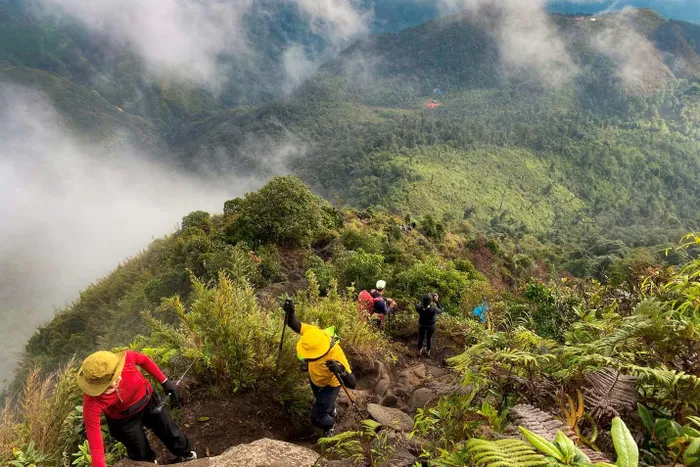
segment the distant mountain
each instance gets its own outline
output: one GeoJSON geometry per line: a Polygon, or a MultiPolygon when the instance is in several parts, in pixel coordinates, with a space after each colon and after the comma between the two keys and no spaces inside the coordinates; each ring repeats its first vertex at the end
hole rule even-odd
{"type": "Polygon", "coordinates": [[[640,8],[651,8],[667,18],[681,20],[700,24],[700,3],[696,0],[600,0],[602,1],[582,2],[560,1],[551,1],[548,8],[551,12],[575,14],[576,13],[598,13],[613,10],[619,10],[627,7],[640,8]]]}

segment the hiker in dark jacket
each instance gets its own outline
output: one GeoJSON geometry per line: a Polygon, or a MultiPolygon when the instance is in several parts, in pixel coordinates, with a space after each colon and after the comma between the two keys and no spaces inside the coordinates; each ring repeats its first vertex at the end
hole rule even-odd
{"type": "Polygon", "coordinates": [[[439,304],[439,295],[432,293],[428,293],[423,296],[421,303],[416,304],[416,310],[419,315],[419,334],[418,349],[421,355],[425,355],[429,357],[431,352],[432,338],[435,332],[436,318],[438,314],[442,313],[442,309],[439,304]],[[424,341],[428,341],[424,350],[424,341]]]}

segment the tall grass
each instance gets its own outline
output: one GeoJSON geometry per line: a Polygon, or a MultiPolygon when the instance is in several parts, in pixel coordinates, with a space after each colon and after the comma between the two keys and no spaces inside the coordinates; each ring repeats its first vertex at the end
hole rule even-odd
{"type": "Polygon", "coordinates": [[[17,449],[21,450],[32,444],[36,450],[49,457],[50,465],[59,465],[64,451],[72,449],[73,439],[68,439],[65,435],[64,426],[68,417],[80,403],[81,392],[76,384],[74,360],[71,360],[68,364],[45,378],[41,378],[39,369],[32,371],[26,379],[22,389],[14,398],[10,397],[0,411],[0,461],[7,462],[14,457],[13,451],[17,449]]]}
{"type": "MultiPolygon", "coordinates": [[[[299,336],[287,328],[278,362],[278,351],[283,329],[283,313],[280,308],[266,309],[259,304],[254,290],[245,280],[232,278],[222,272],[215,286],[209,286],[194,278],[190,306],[184,305],[177,296],[167,300],[164,305],[177,313],[180,323],[173,327],[154,318],[148,319],[154,332],[147,338],[140,339],[136,342],[149,347],[141,349],[170,367],[183,364],[175,360],[178,355],[201,361],[195,368],[200,381],[208,381],[227,391],[255,390],[272,399],[296,409],[307,402],[307,376],[299,370],[295,346],[299,336]]],[[[302,321],[322,327],[336,326],[342,339],[341,344],[349,356],[369,361],[379,358],[386,347],[385,340],[377,330],[358,319],[356,307],[352,300],[341,297],[333,285],[327,297],[320,298],[316,281],[311,277],[309,289],[296,293],[297,314],[302,321]]]]}

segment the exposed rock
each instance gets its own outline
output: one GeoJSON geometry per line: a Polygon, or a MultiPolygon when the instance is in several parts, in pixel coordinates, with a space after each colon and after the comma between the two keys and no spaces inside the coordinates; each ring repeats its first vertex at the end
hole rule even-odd
{"type": "Polygon", "coordinates": [[[392,393],[389,393],[381,399],[380,404],[382,406],[395,408],[398,406],[399,400],[397,396],[392,393]]]}
{"type": "Polygon", "coordinates": [[[380,380],[375,387],[374,391],[379,397],[386,395],[389,389],[390,385],[390,381],[388,380],[380,380]]]}
{"type": "MultiPolygon", "coordinates": [[[[311,467],[315,464],[319,456],[316,452],[304,447],[281,441],[264,438],[251,443],[239,445],[231,448],[219,456],[197,460],[186,464],[189,467],[311,467]]],[[[129,461],[121,461],[116,467],[153,467],[154,464],[144,463],[137,463],[129,461]]]]}
{"type": "Polygon", "coordinates": [[[385,395],[388,391],[391,386],[391,374],[385,363],[381,361],[375,361],[375,371],[377,372],[377,376],[373,383],[374,391],[377,395],[381,397],[385,395]]]}
{"type": "Polygon", "coordinates": [[[367,410],[373,419],[384,426],[392,428],[398,431],[410,431],[413,427],[413,422],[410,416],[403,412],[397,409],[386,407],[376,404],[367,404],[367,410]]]}
{"type": "Polygon", "coordinates": [[[437,394],[434,390],[426,387],[415,390],[411,396],[409,402],[409,406],[411,411],[415,411],[419,408],[423,408],[427,404],[436,398],[437,394]]]}
{"type": "Polygon", "coordinates": [[[403,451],[396,454],[388,463],[388,467],[410,467],[414,466],[418,458],[407,451],[403,451]]]}
{"type": "MultiPolygon", "coordinates": [[[[345,392],[341,390],[336,401],[337,406],[343,413],[343,414],[352,409],[352,404],[350,400],[345,392]]],[[[365,404],[368,399],[369,395],[367,391],[361,390],[354,390],[348,389],[352,397],[356,404],[361,407],[365,404]]]]}
{"type": "Polygon", "coordinates": [[[436,366],[427,366],[428,374],[434,378],[439,378],[449,373],[448,369],[436,366]]]}
{"type": "Polygon", "coordinates": [[[399,396],[404,396],[410,394],[415,388],[419,386],[427,376],[427,370],[425,365],[421,363],[415,366],[402,370],[398,377],[395,392],[399,396]]]}
{"type": "Polygon", "coordinates": [[[218,467],[292,467],[313,466],[318,458],[318,454],[310,449],[289,443],[265,438],[249,444],[244,444],[233,447],[222,454],[213,466],[218,467]]]}

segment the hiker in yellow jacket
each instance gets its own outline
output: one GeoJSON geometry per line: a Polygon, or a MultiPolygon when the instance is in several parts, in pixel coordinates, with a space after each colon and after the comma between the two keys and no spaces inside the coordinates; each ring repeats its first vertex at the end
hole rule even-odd
{"type": "Polygon", "coordinates": [[[315,403],[312,409],[311,421],[314,426],[324,431],[324,436],[332,436],[335,431],[335,425],[337,414],[335,407],[336,400],[341,388],[341,382],[347,387],[352,389],[356,387],[356,379],[352,372],[346,357],[335,337],[334,328],[323,330],[315,326],[300,322],[295,316],[294,303],[288,299],[283,306],[285,313],[287,325],[294,331],[302,336],[297,344],[297,351],[298,357],[308,368],[310,384],[315,397],[315,403]]]}

